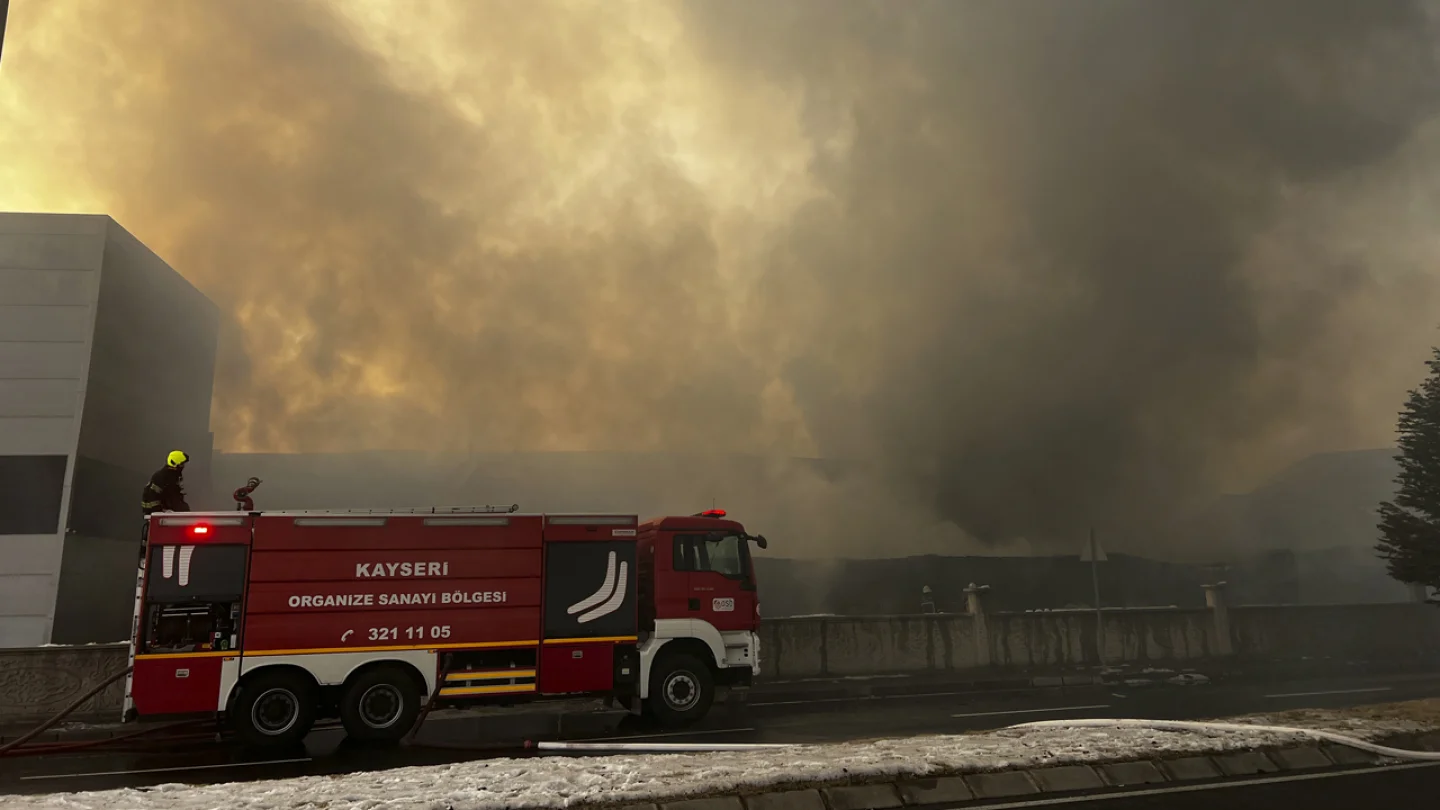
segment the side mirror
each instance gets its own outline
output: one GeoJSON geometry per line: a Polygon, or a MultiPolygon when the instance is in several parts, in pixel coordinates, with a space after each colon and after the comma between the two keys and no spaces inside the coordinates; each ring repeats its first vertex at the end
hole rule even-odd
{"type": "Polygon", "coordinates": [[[763,550],[768,548],[768,542],[766,538],[762,535],[757,535],[755,539],[756,544],[759,549],[763,550]]]}

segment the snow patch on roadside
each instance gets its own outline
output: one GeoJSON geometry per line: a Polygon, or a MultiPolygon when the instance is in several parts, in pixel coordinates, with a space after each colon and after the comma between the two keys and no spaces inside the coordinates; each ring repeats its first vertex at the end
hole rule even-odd
{"type": "Polygon", "coordinates": [[[1435,723],[1422,719],[1399,716],[1364,717],[1365,706],[1357,709],[1339,710],[1308,709],[1242,716],[1225,720],[1225,722],[1248,725],[1267,725],[1326,730],[1368,741],[1372,741],[1395,735],[1420,733],[1435,730],[1435,723]]]}
{"type": "MultiPolygon", "coordinates": [[[[317,808],[344,810],[520,810],[524,808],[559,808],[582,803],[635,803],[807,783],[992,770],[1252,749],[1295,741],[1295,737],[1263,731],[1198,733],[1157,731],[1137,728],[1091,728],[1083,729],[1007,730],[975,735],[919,737],[763,751],[696,754],[499,759],[341,775],[201,786],[166,785],[146,790],[129,789],[84,793],[7,796],[6,810],[176,810],[317,808]]],[[[1345,724],[1346,733],[1379,736],[1392,731],[1358,722],[1345,724]]]]}

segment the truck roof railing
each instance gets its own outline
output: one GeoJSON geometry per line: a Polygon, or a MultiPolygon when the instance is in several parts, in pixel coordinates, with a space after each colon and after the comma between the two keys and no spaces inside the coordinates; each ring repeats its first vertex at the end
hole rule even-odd
{"type": "MultiPolygon", "coordinates": [[[[391,508],[371,509],[328,509],[306,510],[276,510],[268,514],[312,514],[395,515],[451,515],[474,514],[511,514],[519,511],[518,503],[507,506],[482,505],[478,506],[391,508]]],[[[257,510],[264,514],[266,510],[257,510]]]]}
{"type": "Polygon", "coordinates": [[[546,522],[551,525],[614,525],[629,526],[638,525],[639,519],[637,515],[626,513],[546,513],[546,522]]]}

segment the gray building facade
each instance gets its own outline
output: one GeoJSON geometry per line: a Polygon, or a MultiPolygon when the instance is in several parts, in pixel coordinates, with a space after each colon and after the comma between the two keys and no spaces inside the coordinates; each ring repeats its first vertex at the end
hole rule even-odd
{"type": "Polygon", "coordinates": [[[205,498],[212,439],[209,423],[219,316],[214,304],[109,216],[0,213],[0,647],[110,640],[91,637],[97,612],[114,613],[132,597],[140,521],[139,500],[144,484],[171,449],[184,449],[193,457],[185,478],[195,500],[205,498]]]}

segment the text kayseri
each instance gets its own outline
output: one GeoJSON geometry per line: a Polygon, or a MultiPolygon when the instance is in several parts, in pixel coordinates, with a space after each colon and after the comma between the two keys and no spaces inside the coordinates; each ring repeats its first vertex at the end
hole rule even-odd
{"type": "Polygon", "coordinates": [[[508,601],[508,591],[477,591],[471,592],[455,591],[448,592],[357,594],[293,595],[286,601],[291,608],[365,607],[381,606],[421,606],[426,605],[503,603],[508,601]]]}
{"type": "Polygon", "coordinates": [[[383,563],[357,563],[355,577],[360,578],[391,577],[429,577],[448,576],[448,562],[417,561],[415,562],[383,563]]]}

